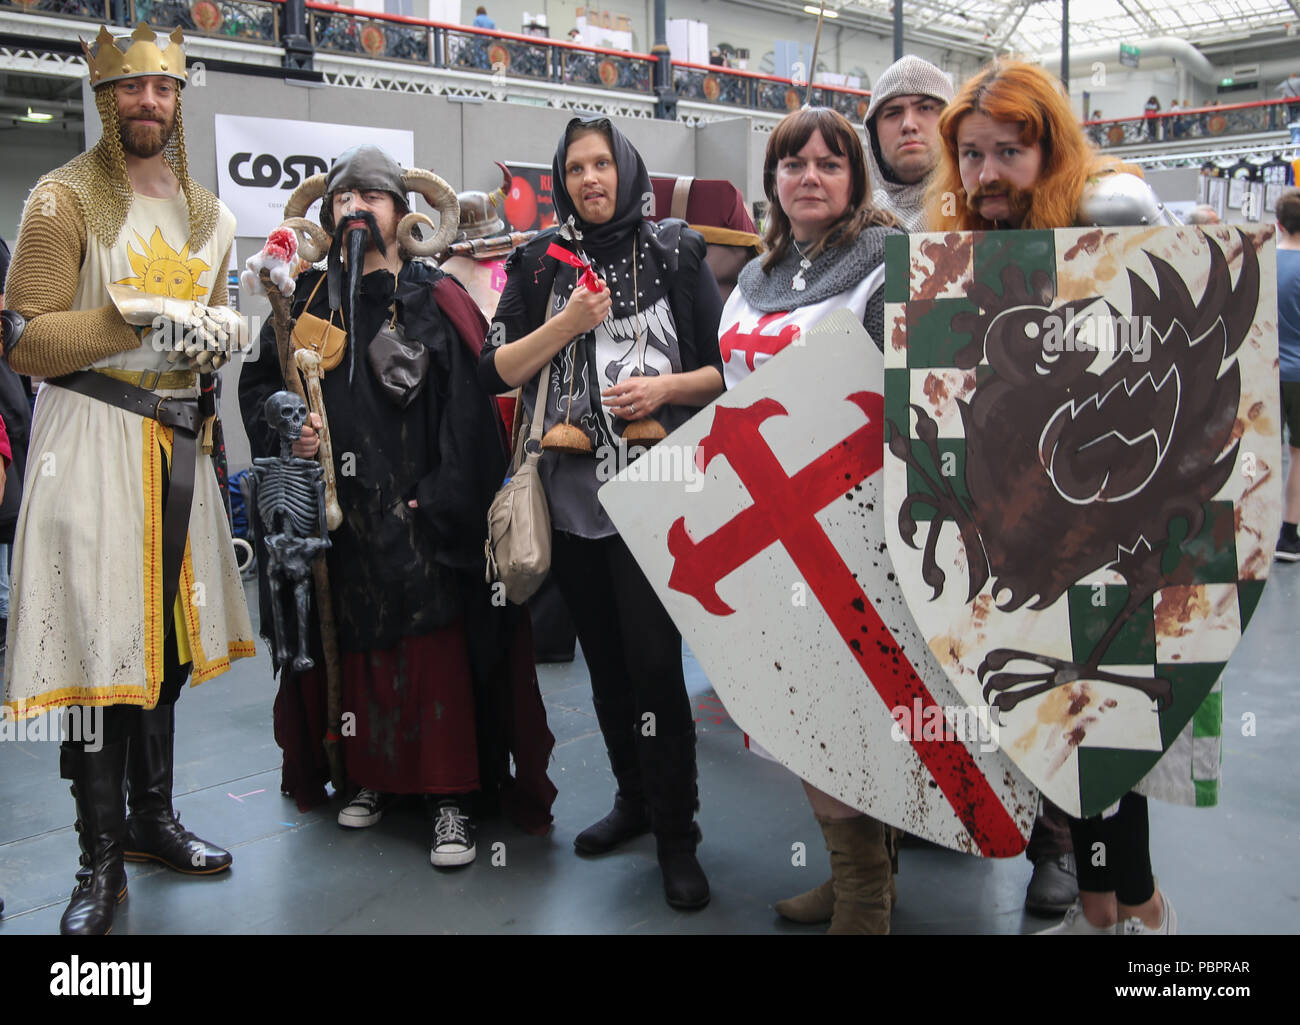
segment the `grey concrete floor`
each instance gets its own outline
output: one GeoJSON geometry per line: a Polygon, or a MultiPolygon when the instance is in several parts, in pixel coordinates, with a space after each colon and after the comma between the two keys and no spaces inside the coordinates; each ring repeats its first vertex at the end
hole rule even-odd
{"type": "MultiPolygon", "coordinates": [[[[821,836],[796,779],[781,767],[750,755],[694,659],[686,658],[688,684],[697,712],[703,833],[699,856],[711,882],[713,902],[701,912],[677,913],[665,904],[651,837],[643,837],[617,853],[594,859],[579,858],[572,850],[572,836],[609,809],[613,788],[582,662],[539,668],[550,726],[557,739],[550,776],[559,789],[552,835],[530,837],[497,820],[481,825],[477,863],[457,871],[436,871],[427,862],[431,828],[420,808],[392,810],[371,830],[344,831],[334,820],[342,801],[303,815],[279,791],[280,753],[272,738],[271,711],[275,687],[264,651],[226,675],[185,692],[177,707],[176,805],[187,826],[233,850],[233,871],[209,878],[185,878],[158,866],[129,865],[130,891],[114,926],[118,934],[616,933],[817,934],[822,928],[786,924],[771,910],[773,901],[819,884],[829,871],[821,836]],[[792,865],[794,844],[806,845],[807,867],[792,865]]],[[[1195,810],[1151,802],[1152,863],[1186,933],[1300,933],[1300,788],[1296,781],[1296,621],[1300,600],[1300,564],[1276,566],[1254,620],[1226,674],[1224,780],[1219,807],[1195,810]],[[1241,734],[1244,714],[1254,715],[1255,736],[1241,734]]],[[[67,784],[58,778],[58,743],[29,740],[0,743],[0,894],[6,903],[0,934],[54,934],[73,883],[78,851],[67,784]]],[[[1023,913],[1022,900],[1031,867],[1023,857],[992,862],[935,848],[903,852],[893,930],[902,934],[1001,934],[1030,932],[1052,923],[1023,913]]]]}

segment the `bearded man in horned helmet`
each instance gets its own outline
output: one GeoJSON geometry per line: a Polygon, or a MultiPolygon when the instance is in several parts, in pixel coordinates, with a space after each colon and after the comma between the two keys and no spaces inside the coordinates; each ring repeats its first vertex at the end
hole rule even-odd
{"type": "Polygon", "coordinates": [[[225,275],[236,224],[229,210],[188,175],[180,95],[187,76],[179,28],[162,44],[147,23],[118,40],[105,27],[85,50],[104,133],[97,146],[41,179],[27,201],[7,283],[4,346],[14,370],[46,378],[37,400],[29,450],[33,458],[16,531],[6,673],[6,709],[19,718],[77,705],[81,727],[61,747],[61,775],[73,782],[82,867],[60,929],[69,934],[107,933],[127,884],[122,860],[156,860],[186,874],[209,874],[229,868],[231,855],[182,828],[172,809],[174,703],[191,672],[195,683],[211,679],[254,652],[253,637],[216,476],[198,440],[212,437],[213,411],[200,408],[199,376],[212,372],[242,341],[243,323],[227,305],[225,275]],[[123,804],[124,779],[129,791],[129,818],[123,804]]]}
{"type": "MultiPolygon", "coordinates": [[[[342,518],[325,558],[341,663],[341,724],[326,724],[326,677],[320,666],[305,670],[283,661],[275,707],[275,735],[284,752],[282,789],[304,809],[325,801],[324,782],[331,777],[321,735],[339,733],[351,800],[338,814],[339,825],[358,829],[377,823],[396,796],[422,796],[434,820],[430,862],[446,869],[475,859],[474,820],[502,805],[522,829],[546,832],[555,791],[545,773],[553,743],[536,683],[526,611],[495,602],[483,576],[487,509],[506,472],[504,429],[492,400],[478,385],[476,364],[488,325],[465,289],[426,259],[445,250],[457,230],[458,201],[448,184],[429,171],[404,169],[378,146],[360,145],[339,156],[328,173],[306,180],[285,204],[286,220],[250,262],[293,296],[294,342],[323,338],[321,383],[342,518]],[[406,205],[409,192],[421,193],[441,217],[433,237],[417,238],[415,226],[434,222],[406,205]],[[294,282],[285,279],[292,252],[310,264],[326,257],[326,270],[305,270],[294,282]],[[320,226],[302,216],[321,197],[320,226]]],[[[263,417],[265,400],[286,386],[270,323],[263,330],[260,358],[240,373],[241,408],[254,457],[278,455],[279,437],[263,417]]],[[[314,411],[292,451],[299,458],[323,457],[322,420],[314,411]]],[[[263,624],[271,623],[268,585],[262,581],[263,624]]]]}

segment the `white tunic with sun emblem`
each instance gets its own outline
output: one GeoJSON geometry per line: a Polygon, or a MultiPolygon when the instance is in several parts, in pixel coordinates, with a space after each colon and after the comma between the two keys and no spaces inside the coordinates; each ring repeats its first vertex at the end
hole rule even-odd
{"type": "MultiPolygon", "coordinates": [[[[175,617],[181,660],[194,662],[193,684],[223,673],[233,659],[254,654],[253,635],[220,492],[208,455],[198,452],[187,548],[175,607],[162,609],[161,494],[164,452],[170,458],[172,431],[152,420],[48,383],[39,392],[30,441],[23,506],[17,523],[6,673],[6,705],[21,717],[68,704],[155,706],[163,675],[164,617],[175,617]]],[[[115,246],[106,247],[89,231],[73,311],[97,310],[111,302],[105,285],[113,283],[207,304],[226,269],[221,262],[234,240],[235,218],[223,204],[213,236],[199,249],[189,248],[190,225],[185,197],[167,199],[136,196],[115,246]]],[[[146,341],[137,349],[101,360],[94,365],[140,371],[175,369],[146,341]]],[[[158,392],[162,395],[193,397],[196,389],[158,392]]]]}

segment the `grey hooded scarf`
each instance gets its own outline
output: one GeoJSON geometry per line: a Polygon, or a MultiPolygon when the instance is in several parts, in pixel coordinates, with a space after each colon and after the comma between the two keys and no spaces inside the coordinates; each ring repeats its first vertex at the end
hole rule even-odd
{"type": "Polygon", "coordinates": [[[864,119],[864,126],[868,140],[866,155],[875,206],[893,213],[908,233],[924,231],[924,196],[929,178],[910,184],[898,181],[883,160],[876,131],[875,117],[879,109],[887,100],[900,95],[920,95],[931,96],[947,105],[955,95],[953,85],[940,69],[919,57],[908,55],[895,62],[878,79],[872,91],[872,98],[864,119]]]}

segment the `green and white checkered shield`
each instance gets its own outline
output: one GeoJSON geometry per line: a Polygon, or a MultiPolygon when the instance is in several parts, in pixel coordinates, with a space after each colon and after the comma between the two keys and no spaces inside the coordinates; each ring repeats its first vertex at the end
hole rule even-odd
{"type": "Polygon", "coordinates": [[[890,553],[921,631],[964,699],[998,716],[1002,749],[1049,798],[1077,817],[1098,814],[1132,788],[1192,805],[1217,801],[1222,672],[1263,591],[1280,522],[1281,467],[1274,252],[1269,231],[1132,228],[898,236],[889,240],[885,337],[886,523],[890,553]]]}

